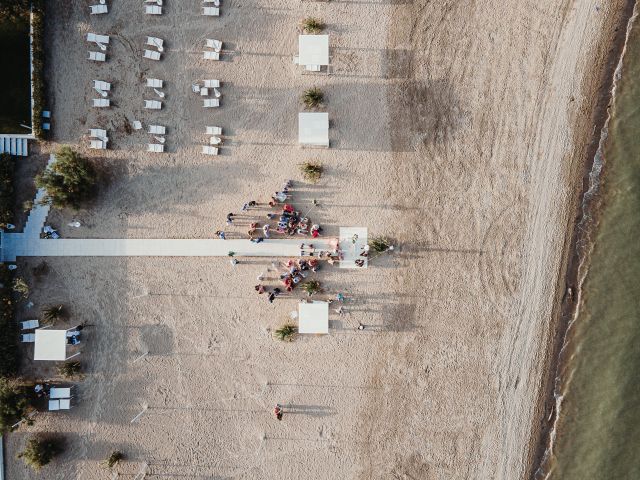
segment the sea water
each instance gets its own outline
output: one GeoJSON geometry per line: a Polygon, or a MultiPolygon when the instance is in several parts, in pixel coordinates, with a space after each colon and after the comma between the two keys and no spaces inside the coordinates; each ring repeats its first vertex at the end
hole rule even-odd
{"type": "Polygon", "coordinates": [[[552,458],[547,467],[548,478],[561,480],[640,479],[640,29],[636,19],[629,31],[627,44],[616,85],[606,139],[602,145],[603,169],[598,194],[601,200],[598,224],[593,235],[593,247],[588,263],[588,270],[581,291],[581,305],[569,333],[567,347],[571,354],[563,369],[562,390],[556,393],[562,397],[552,458]]]}

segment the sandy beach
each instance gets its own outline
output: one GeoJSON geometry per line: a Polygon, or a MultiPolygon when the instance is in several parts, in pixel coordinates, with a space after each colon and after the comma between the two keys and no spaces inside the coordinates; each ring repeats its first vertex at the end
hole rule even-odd
{"type": "MultiPolygon", "coordinates": [[[[348,270],[326,267],[317,274],[329,296],[344,292],[346,315],[331,314],[331,334],[283,343],[271,339],[271,331],[288,319],[301,293],[270,304],[253,290],[262,271],[275,284],[270,260],[248,259],[231,268],[227,258],[49,258],[49,274],[37,279],[30,273],[43,259],[19,259],[20,269],[31,284],[34,309],[58,301],[70,306],[72,323],[89,322],[82,358],[86,373],[70,413],[40,413],[33,427],[23,427],[5,438],[7,478],[39,478],[14,457],[31,431],[57,432],[65,438],[66,451],[46,469],[46,478],[106,478],[100,463],[114,448],[124,451],[128,460],[117,468],[122,478],[197,478],[512,479],[529,477],[543,414],[541,402],[554,332],[553,316],[563,294],[566,260],[586,158],[594,133],[595,99],[624,1],[453,2],[237,0],[223,1],[221,18],[201,17],[199,2],[166,0],[162,17],[145,16],[140,1],[114,0],[107,15],[89,16],[85,1],[48,1],[48,92],[52,114],[52,142],[41,147],[45,153],[64,143],[74,145],[110,175],[93,206],[81,212],[55,211],[48,217],[66,238],[210,238],[247,200],[265,201],[288,178],[294,179],[293,202],[334,236],[341,226],[367,226],[371,235],[389,235],[397,246],[393,253],[373,259],[368,269],[348,270]],[[330,75],[303,74],[293,62],[300,20],[312,14],[327,23],[333,67],[330,75]],[[313,86],[323,89],[331,122],[329,150],[301,149],[297,144],[297,114],[303,89],[313,86]],[[148,133],[127,133],[125,126],[134,119],[168,126],[167,154],[147,154],[148,133]],[[190,84],[208,77],[222,81],[222,108],[206,112],[190,84]],[[87,62],[88,32],[112,35],[105,65],[87,62]],[[221,125],[227,137],[218,157],[201,156],[205,125],[221,125]],[[143,111],[143,98],[154,98],[143,82],[151,76],[167,81],[162,112],[143,111]],[[111,110],[91,109],[93,78],[113,82],[111,110]],[[164,38],[167,52],[159,63],[141,59],[146,35],[164,38]],[[307,160],[321,160],[326,170],[318,185],[302,181],[297,164],[307,160]],[[87,149],[87,129],[108,128],[111,148],[98,154],[87,149]],[[224,41],[222,62],[201,59],[205,37],[224,41]],[[283,403],[288,411],[281,423],[273,418],[273,404],[283,403]],[[76,218],[83,228],[65,226],[76,218]]],[[[258,208],[226,232],[233,238],[246,237],[246,223],[267,213],[258,208]]],[[[55,367],[24,361],[23,371],[53,377],[55,367]]],[[[18,321],[34,313],[22,308],[18,321]]]]}

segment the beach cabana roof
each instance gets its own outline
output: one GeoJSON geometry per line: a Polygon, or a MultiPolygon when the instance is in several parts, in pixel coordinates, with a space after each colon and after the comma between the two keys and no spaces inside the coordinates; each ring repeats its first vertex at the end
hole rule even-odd
{"type": "Polygon", "coordinates": [[[329,122],[328,113],[324,112],[301,112],[299,115],[299,143],[305,145],[323,146],[328,148],[329,144],[329,138],[328,134],[329,126],[329,122]]]}
{"type": "Polygon", "coordinates": [[[299,58],[298,63],[301,65],[329,65],[329,35],[299,35],[299,58]]]}
{"type": "Polygon", "coordinates": [[[329,302],[315,301],[312,303],[300,303],[298,315],[299,320],[298,333],[303,334],[328,334],[328,326],[329,302]]]}
{"type": "Polygon", "coordinates": [[[66,348],[67,340],[66,336],[67,330],[35,329],[35,336],[34,360],[59,360],[63,361],[67,359],[66,354],[66,348]]]}

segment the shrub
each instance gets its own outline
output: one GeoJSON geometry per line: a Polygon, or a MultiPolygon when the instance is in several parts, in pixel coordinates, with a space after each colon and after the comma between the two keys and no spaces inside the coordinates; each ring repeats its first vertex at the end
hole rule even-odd
{"type": "Polygon", "coordinates": [[[368,243],[370,248],[377,253],[381,253],[393,248],[390,241],[387,237],[377,236],[379,237],[374,237],[370,239],[368,243]]]}
{"type": "Polygon", "coordinates": [[[310,296],[321,291],[321,283],[315,280],[311,280],[311,281],[306,282],[302,285],[302,289],[310,296]]]}
{"type": "Polygon", "coordinates": [[[122,460],[124,459],[124,454],[121,452],[116,450],[111,453],[109,457],[103,461],[103,465],[104,465],[108,468],[112,468],[122,460]]]}
{"type": "Polygon", "coordinates": [[[303,32],[310,34],[317,34],[321,32],[325,27],[324,23],[317,19],[312,17],[308,17],[302,21],[303,32]]]}
{"type": "Polygon", "coordinates": [[[28,399],[23,390],[11,384],[5,378],[0,378],[0,432],[5,432],[9,430],[12,425],[25,418],[30,407],[28,399]]]}
{"type": "Polygon", "coordinates": [[[48,464],[56,454],[60,453],[61,447],[59,443],[52,439],[46,439],[36,436],[32,436],[28,441],[24,451],[18,454],[18,458],[22,458],[26,464],[35,470],[38,471],[44,466],[48,464]]]}
{"type": "Polygon", "coordinates": [[[17,344],[18,334],[18,328],[14,316],[14,306],[12,298],[13,291],[12,286],[11,273],[5,264],[0,264],[0,376],[4,377],[15,375],[18,365],[18,348],[17,344]]]}
{"type": "Polygon", "coordinates": [[[18,277],[13,280],[12,290],[18,294],[19,294],[22,299],[28,298],[30,290],[28,285],[24,279],[20,277],[18,277]]]}
{"type": "Polygon", "coordinates": [[[63,364],[58,367],[58,373],[66,378],[71,378],[76,376],[81,373],[81,363],[78,361],[73,361],[71,362],[67,362],[63,364]]]}
{"type": "Polygon", "coordinates": [[[87,160],[79,155],[68,146],[62,146],[56,154],[56,161],[42,173],[36,176],[35,182],[37,187],[46,189],[47,194],[43,202],[51,202],[53,206],[60,208],[71,207],[76,209],[80,207],[82,203],[93,197],[97,180],[96,172],[92,164],[87,160]]]}
{"type": "Polygon", "coordinates": [[[297,329],[294,325],[288,324],[283,325],[274,332],[276,337],[283,341],[292,341],[297,333],[297,329]]]}
{"type": "Polygon", "coordinates": [[[33,15],[32,22],[33,34],[32,34],[33,68],[32,78],[33,88],[33,102],[32,121],[33,133],[37,139],[42,139],[44,132],[42,129],[42,115],[45,105],[44,64],[45,53],[44,48],[44,0],[34,0],[31,2],[33,15]]]}
{"type": "Polygon", "coordinates": [[[323,171],[322,163],[314,162],[309,161],[299,165],[305,179],[314,183],[316,183],[321,178],[323,171]]]}
{"type": "Polygon", "coordinates": [[[52,305],[48,306],[43,309],[43,315],[45,320],[50,323],[54,323],[61,319],[65,318],[67,313],[64,305],[60,304],[61,305],[52,305]]]}
{"type": "Polygon", "coordinates": [[[11,155],[4,153],[0,155],[0,228],[4,228],[7,224],[12,223],[14,218],[13,209],[15,198],[15,194],[13,185],[15,166],[15,160],[11,155]]]}
{"type": "Polygon", "coordinates": [[[323,101],[324,97],[323,93],[320,89],[316,87],[312,87],[304,91],[302,99],[305,105],[305,107],[309,109],[317,107],[321,105],[323,101]]]}

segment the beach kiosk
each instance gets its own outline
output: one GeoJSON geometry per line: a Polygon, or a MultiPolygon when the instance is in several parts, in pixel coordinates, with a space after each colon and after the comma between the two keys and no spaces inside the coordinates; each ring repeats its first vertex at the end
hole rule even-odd
{"type": "Polygon", "coordinates": [[[34,360],[43,360],[64,361],[76,356],[79,355],[79,352],[67,358],[66,350],[67,342],[67,330],[35,329],[34,360]]]}
{"type": "Polygon", "coordinates": [[[298,63],[310,71],[319,71],[322,66],[329,66],[329,35],[299,35],[299,48],[298,63]]]}
{"type": "Polygon", "coordinates": [[[315,301],[312,303],[300,303],[298,309],[298,318],[299,320],[298,333],[303,334],[328,334],[329,302],[315,301]]]}
{"type": "Polygon", "coordinates": [[[314,146],[329,147],[329,137],[328,133],[329,127],[329,122],[328,113],[324,112],[299,112],[299,143],[302,145],[314,146]]]}

